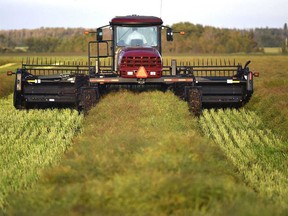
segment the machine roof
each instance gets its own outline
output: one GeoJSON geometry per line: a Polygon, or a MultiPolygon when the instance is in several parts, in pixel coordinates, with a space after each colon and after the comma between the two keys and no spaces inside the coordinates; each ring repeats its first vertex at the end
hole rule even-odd
{"type": "Polygon", "coordinates": [[[163,23],[162,19],[154,16],[142,16],[134,15],[130,15],[128,16],[118,16],[112,19],[110,22],[111,25],[162,25],[163,23]]]}

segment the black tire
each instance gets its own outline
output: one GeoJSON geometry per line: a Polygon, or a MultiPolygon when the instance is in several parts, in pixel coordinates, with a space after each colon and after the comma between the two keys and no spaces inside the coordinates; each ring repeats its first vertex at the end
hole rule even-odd
{"type": "Polygon", "coordinates": [[[175,83],[173,89],[174,94],[183,100],[187,99],[185,97],[185,86],[187,86],[187,84],[179,83],[175,83]]]}
{"type": "Polygon", "coordinates": [[[96,89],[90,88],[84,88],[86,89],[82,89],[82,91],[80,105],[79,109],[84,112],[85,115],[87,115],[89,111],[90,111],[92,107],[96,105],[97,101],[98,103],[97,96],[95,90],[96,89]]]}
{"type": "Polygon", "coordinates": [[[199,117],[202,113],[202,106],[201,93],[199,89],[193,88],[194,89],[189,89],[188,97],[188,101],[189,111],[195,115],[197,117],[199,117]]]}

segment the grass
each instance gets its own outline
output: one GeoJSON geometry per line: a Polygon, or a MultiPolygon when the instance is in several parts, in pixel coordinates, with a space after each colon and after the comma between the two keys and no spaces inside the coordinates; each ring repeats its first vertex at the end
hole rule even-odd
{"type": "Polygon", "coordinates": [[[258,116],[253,112],[243,109],[239,111],[235,110],[220,110],[216,111],[212,109],[211,111],[205,110],[199,122],[205,135],[210,137],[216,142],[242,175],[245,182],[263,197],[269,198],[284,208],[287,208],[288,186],[288,174],[287,170],[288,160],[288,145],[280,139],[268,129],[258,116]]]}
{"type": "Polygon", "coordinates": [[[16,63],[18,64],[6,67],[0,67],[0,97],[6,97],[13,92],[13,86],[15,81],[15,77],[14,76],[8,77],[6,74],[7,71],[14,71],[14,73],[19,66],[20,68],[20,59],[17,57],[10,57],[4,56],[6,57],[1,56],[0,59],[0,66],[11,63],[16,63]]]}
{"type": "Polygon", "coordinates": [[[2,97],[6,97],[13,92],[14,87],[13,86],[15,81],[15,77],[9,77],[5,74],[4,73],[0,73],[0,78],[1,82],[0,87],[0,98],[2,97]]]}
{"type": "Polygon", "coordinates": [[[267,199],[258,197],[256,193],[241,183],[241,179],[216,145],[201,137],[198,131],[197,120],[192,117],[188,111],[187,104],[179,99],[171,93],[151,92],[137,94],[124,91],[106,96],[90,113],[86,118],[83,133],[75,141],[73,148],[68,151],[60,165],[45,171],[37,185],[29,190],[10,194],[7,213],[14,215],[125,215],[229,215],[268,215],[274,213],[281,213],[283,209],[277,209],[274,204],[267,199]]]}
{"type": "Polygon", "coordinates": [[[251,65],[251,70],[260,72],[260,77],[255,79],[255,92],[251,100],[248,104],[247,108],[254,111],[260,116],[267,126],[267,127],[272,129],[275,133],[283,137],[284,140],[288,140],[288,99],[288,56],[264,56],[260,58],[258,57],[251,57],[252,62],[251,65]]]}
{"type": "MultiPolygon", "coordinates": [[[[265,184],[260,181],[262,177],[258,175],[258,166],[251,165],[246,167],[247,173],[256,173],[260,183],[253,183],[230,157],[226,150],[214,142],[202,137],[199,132],[198,121],[190,116],[185,102],[179,100],[170,93],[152,92],[133,94],[129,92],[121,92],[116,94],[109,94],[94,108],[86,118],[83,134],[76,138],[72,149],[66,153],[60,165],[43,172],[39,182],[28,190],[20,189],[9,194],[6,208],[0,213],[27,215],[73,215],[93,215],[97,214],[114,215],[217,215],[284,215],[288,213],[284,197],[280,204],[276,202],[285,195],[284,190],[275,195],[272,189],[266,192],[260,192],[259,188],[265,188],[265,184]]],[[[223,58],[235,58],[244,64],[248,60],[252,60],[250,70],[260,72],[260,77],[255,79],[255,93],[245,109],[254,112],[256,117],[260,116],[262,123],[260,129],[264,131],[268,128],[272,129],[272,133],[283,143],[281,150],[286,154],[285,147],[288,139],[287,86],[288,56],[239,56],[224,56],[223,58]]],[[[273,147],[260,147],[261,143],[256,143],[248,148],[243,147],[229,151],[231,154],[242,151],[246,154],[253,154],[247,150],[255,149],[257,161],[262,161],[263,170],[278,170],[285,173],[286,160],[281,159],[273,147]]],[[[284,187],[286,183],[284,177],[284,183],[279,184],[279,188],[284,187]]],[[[9,94],[10,90],[5,93],[0,96],[9,94]]],[[[245,157],[248,162],[251,157],[245,157]]],[[[211,56],[218,59],[223,57],[211,56]]],[[[229,144],[234,142],[227,139],[229,144]]],[[[202,58],[211,58],[207,56],[202,58]]]]}
{"type": "Polygon", "coordinates": [[[0,99],[0,152],[1,156],[0,161],[0,210],[7,203],[6,198],[9,193],[28,188],[37,181],[40,172],[45,168],[56,164],[61,158],[68,147],[71,146],[71,141],[75,134],[80,130],[82,122],[82,115],[78,115],[77,111],[69,110],[41,110],[19,111],[15,109],[12,104],[12,96],[7,99],[0,99]]]}

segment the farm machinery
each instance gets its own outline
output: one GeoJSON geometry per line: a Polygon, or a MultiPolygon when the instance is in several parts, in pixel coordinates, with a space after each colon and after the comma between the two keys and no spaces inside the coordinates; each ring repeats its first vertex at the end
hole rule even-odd
{"type": "Polygon", "coordinates": [[[177,95],[188,102],[189,110],[197,116],[200,115],[203,106],[215,107],[232,106],[241,106],[248,102],[253,93],[253,77],[259,75],[250,71],[248,67],[249,61],[243,66],[235,61],[219,61],[197,60],[186,63],[179,63],[173,59],[167,65],[163,64],[161,39],[165,37],[167,41],[173,41],[174,32],[170,27],[164,26],[161,18],[150,16],[142,16],[133,15],[129,16],[121,16],[113,18],[108,25],[97,28],[95,32],[87,32],[96,34],[96,39],[88,43],[88,60],[86,64],[82,62],[61,62],[38,59],[27,59],[15,73],[7,71],[8,75],[15,74],[14,105],[17,109],[25,109],[33,107],[60,106],[73,106],[80,110],[87,111],[98,102],[101,96],[110,88],[152,88],[156,87],[163,90],[172,90],[177,95]],[[108,32],[109,39],[104,39],[104,34],[108,32]]]}

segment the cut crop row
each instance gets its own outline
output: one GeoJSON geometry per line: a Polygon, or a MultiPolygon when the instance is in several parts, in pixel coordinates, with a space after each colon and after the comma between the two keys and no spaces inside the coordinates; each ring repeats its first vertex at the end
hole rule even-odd
{"type": "Polygon", "coordinates": [[[37,110],[21,111],[15,110],[12,104],[11,96],[7,99],[0,99],[0,156],[1,154],[0,163],[0,210],[5,202],[5,198],[10,192],[20,190],[31,186],[38,177],[40,172],[43,168],[57,163],[65,151],[71,144],[71,140],[77,131],[81,130],[82,120],[82,116],[76,112],[68,109],[58,110],[37,110]]]}
{"type": "Polygon", "coordinates": [[[280,139],[273,135],[270,131],[266,129],[264,125],[254,112],[243,110],[220,110],[216,111],[212,109],[211,111],[205,110],[199,121],[203,132],[215,141],[225,153],[227,157],[244,177],[247,185],[248,185],[264,197],[268,197],[283,206],[286,205],[288,196],[287,165],[288,160],[287,147],[280,139]]]}

